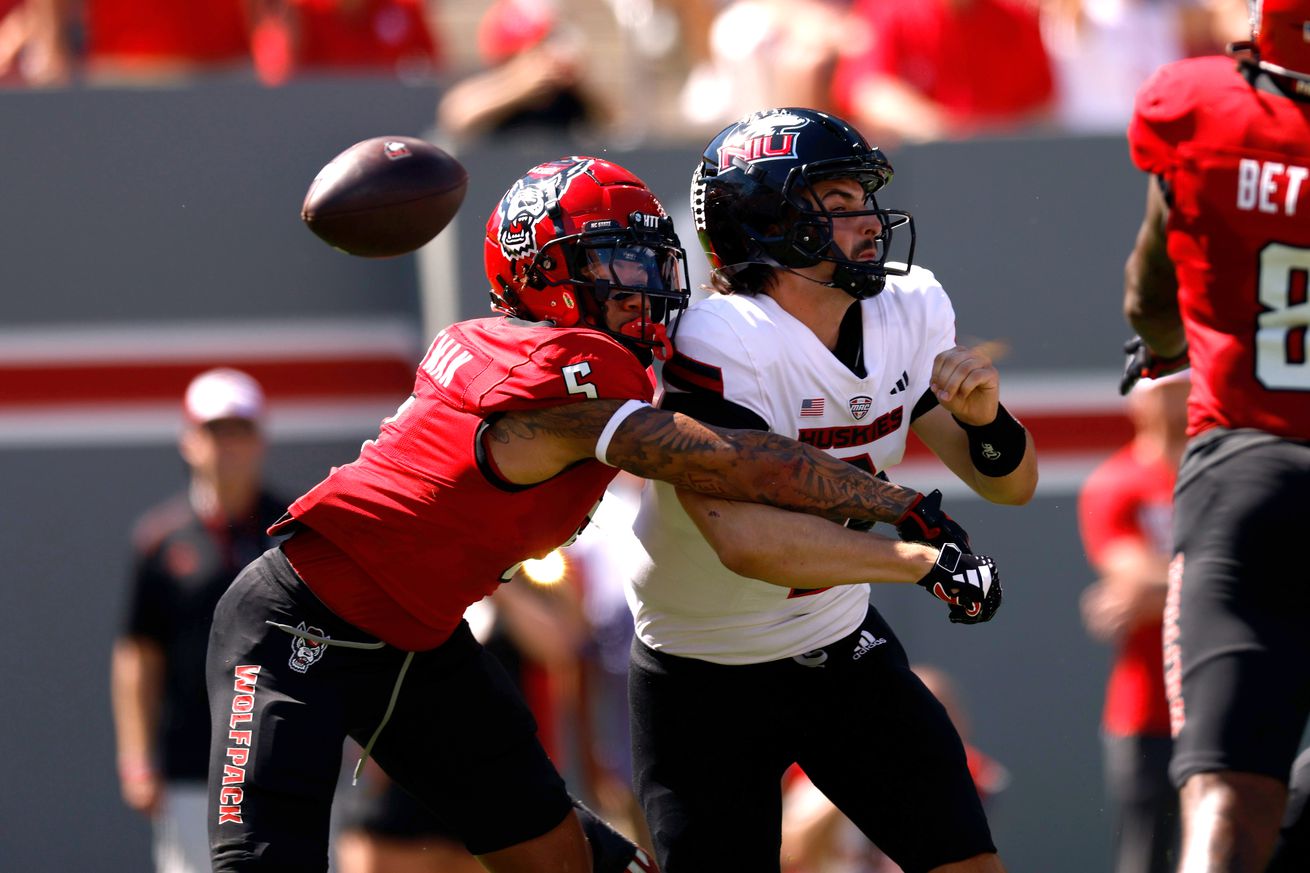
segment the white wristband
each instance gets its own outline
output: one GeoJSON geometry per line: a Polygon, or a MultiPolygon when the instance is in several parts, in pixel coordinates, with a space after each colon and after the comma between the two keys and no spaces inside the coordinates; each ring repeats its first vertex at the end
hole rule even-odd
{"type": "Polygon", "coordinates": [[[608,466],[615,466],[606,459],[607,451],[614,434],[622,423],[632,414],[643,408],[648,408],[651,404],[635,399],[630,399],[623,404],[608,421],[597,442],[595,450],[595,455],[597,459],[608,466]]]}

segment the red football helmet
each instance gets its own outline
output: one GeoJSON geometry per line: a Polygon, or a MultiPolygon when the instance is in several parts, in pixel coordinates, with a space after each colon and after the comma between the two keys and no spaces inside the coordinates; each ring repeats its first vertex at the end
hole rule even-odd
{"type": "Polygon", "coordinates": [[[1292,78],[1301,83],[1310,83],[1310,0],[1248,0],[1252,38],[1251,42],[1233,43],[1233,50],[1251,50],[1259,66],[1271,74],[1292,78]]]}
{"type": "Polygon", "coordinates": [[[685,253],[661,204],[642,181],[626,169],[600,158],[573,156],[535,166],[510,187],[488,219],[484,247],[485,272],[491,285],[492,310],[532,321],[549,321],[560,327],[583,325],[605,331],[636,350],[669,351],[665,325],[671,315],[685,307],[689,296],[685,253]],[[610,329],[605,316],[606,300],[623,300],[634,294],[643,295],[638,317],[616,330],[610,329]]]}

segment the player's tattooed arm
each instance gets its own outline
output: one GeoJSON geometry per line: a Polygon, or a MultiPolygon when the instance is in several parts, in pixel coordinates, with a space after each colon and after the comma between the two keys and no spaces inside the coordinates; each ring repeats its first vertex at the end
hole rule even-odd
{"type": "Polygon", "coordinates": [[[893,522],[900,520],[918,497],[917,492],[874,477],[820,451],[789,438],[763,431],[722,429],[706,425],[684,415],[645,408],[626,419],[613,436],[607,451],[608,462],[639,476],[666,481],[678,487],[733,500],[763,503],[837,520],[853,519],[893,522]]]}
{"type": "MultiPolygon", "coordinates": [[[[626,418],[612,437],[605,456],[609,463],[638,476],[666,481],[678,487],[728,499],[764,503],[839,521],[849,519],[897,523],[921,496],[915,491],[874,477],[853,466],[792,439],[763,431],[722,429],[705,425],[688,416],[645,407],[626,418]]],[[[501,474],[512,483],[527,484],[543,481],[575,462],[593,456],[598,439],[623,400],[598,400],[506,414],[493,422],[486,432],[486,444],[501,474]]]]}

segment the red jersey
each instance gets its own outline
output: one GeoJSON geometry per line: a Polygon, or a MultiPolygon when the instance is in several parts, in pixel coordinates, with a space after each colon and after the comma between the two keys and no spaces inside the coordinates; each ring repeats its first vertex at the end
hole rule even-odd
{"type": "Polygon", "coordinates": [[[834,102],[845,115],[853,114],[857,84],[870,75],[888,75],[903,81],[952,113],[961,133],[972,125],[1000,122],[1043,108],[1053,98],[1054,88],[1049,58],[1042,41],[1037,13],[1026,4],[1011,0],[980,0],[962,5],[941,0],[917,0],[913,2],[888,2],[884,0],[858,0],[853,12],[869,25],[871,45],[866,51],[843,57],[835,71],[832,89],[834,102]]]}
{"type": "Polygon", "coordinates": [[[446,640],[468,606],[491,593],[528,558],[542,557],[575,535],[618,471],[594,459],[582,460],[536,486],[515,486],[499,476],[480,439],[488,420],[502,413],[601,399],[652,399],[653,387],[645,369],[630,351],[600,331],[534,325],[499,317],[458,323],[440,332],[418,369],[413,395],[383,425],[377,438],[365,443],[357,460],[337,469],[290,507],[290,515],[313,531],[310,550],[294,548],[300,536],[288,543],[288,556],[308,586],[339,616],[402,648],[430,648],[446,640]]]}
{"type": "Polygon", "coordinates": [[[1140,89],[1128,134],[1132,157],[1138,168],[1163,177],[1172,198],[1166,242],[1179,279],[1178,300],[1188,343],[1193,376],[1189,404],[1189,433],[1194,435],[1214,426],[1255,428],[1287,438],[1310,439],[1310,365],[1307,361],[1307,331],[1310,321],[1307,287],[1310,258],[1310,104],[1253,88],[1231,58],[1210,57],[1185,60],[1161,67],[1140,89]]]}
{"type": "Polygon", "coordinates": [[[198,2],[179,3],[166,0],[92,0],[87,6],[88,59],[93,65],[97,59],[108,59],[120,63],[165,61],[210,64],[233,63],[247,60],[249,56],[249,28],[243,0],[202,0],[198,2]]]}
{"type": "MultiPolygon", "coordinates": [[[[1123,447],[1100,465],[1088,478],[1079,496],[1079,520],[1085,550],[1091,563],[1099,563],[1110,545],[1123,540],[1139,541],[1152,551],[1167,555],[1171,549],[1172,494],[1175,481],[1174,471],[1164,462],[1144,464],[1133,455],[1130,447],[1123,447]]],[[[1164,680],[1161,621],[1133,628],[1120,644],[1107,686],[1102,724],[1107,733],[1122,736],[1135,735],[1170,736],[1170,727],[1164,680]]]]}

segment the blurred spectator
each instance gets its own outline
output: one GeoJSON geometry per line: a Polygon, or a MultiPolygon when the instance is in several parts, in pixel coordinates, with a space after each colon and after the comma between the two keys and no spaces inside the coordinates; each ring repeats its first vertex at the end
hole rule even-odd
{"type": "MultiPolygon", "coordinates": [[[[785,778],[781,857],[782,873],[901,873],[901,869],[885,855],[815,787],[798,767],[792,766],[785,778]]],[[[970,774],[984,804],[1007,786],[1010,778],[1008,771],[969,742],[970,726],[954,682],[943,670],[929,665],[916,665],[911,668],[944,707],[964,742],[970,774]]]]}
{"type": "Polygon", "coordinates": [[[1045,120],[1052,106],[1054,88],[1049,58],[1043,45],[1035,0],[918,0],[911,2],[856,0],[852,11],[862,30],[850,29],[848,53],[843,54],[834,76],[833,99],[836,110],[850,119],[872,142],[921,141],[1012,131],[1045,120]]]}
{"type": "Polygon", "coordinates": [[[1173,486],[1186,439],[1186,403],[1190,385],[1186,372],[1156,380],[1141,380],[1128,397],[1128,413],[1134,427],[1134,438],[1091,473],[1079,496],[1079,516],[1085,552],[1100,578],[1086,589],[1082,597],[1083,622],[1091,635],[1116,647],[1115,662],[1107,685],[1102,723],[1106,787],[1112,802],[1116,873],[1165,873],[1173,870],[1178,848],[1178,797],[1167,773],[1172,745],[1162,657],[1162,623],[1170,553],[1173,486]]]}
{"type": "Polygon", "coordinates": [[[691,72],[680,96],[681,115],[694,123],[720,127],[756,110],[772,106],[803,106],[823,110],[829,109],[832,75],[846,33],[845,4],[842,0],[736,0],[725,7],[713,20],[708,39],[709,58],[691,72]]]}
{"type": "Polygon", "coordinates": [[[1220,52],[1227,41],[1246,38],[1248,25],[1244,0],[1042,0],[1042,33],[1054,65],[1058,94],[1056,120],[1062,129],[1078,133],[1122,133],[1130,117],[1137,89],[1158,66],[1189,56],[1220,52]],[[1241,30],[1232,31],[1232,8],[1241,10],[1241,30]]]}
{"type": "MultiPolygon", "coordinates": [[[[585,643],[586,629],[569,591],[554,580],[539,584],[521,574],[494,594],[470,607],[464,614],[476,638],[497,657],[523,694],[540,726],[539,737],[558,766],[562,748],[572,744],[567,735],[574,724],[573,713],[560,711],[574,698],[570,692],[560,693],[558,677],[568,686],[578,667],[578,655],[585,643]]],[[[342,797],[341,835],[336,848],[337,873],[480,873],[485,869],[441,820],[392,781],[370,759],[356,787],[346,788],[342,797]]]]}
{"type": "MultiPolygon", "coordinates": [[[[676,20],[678,39],[689,67],[693,67],[708,60],[711,52],[709,42],[712,23],[719,9],[725,4],[719,0],[664,0],[659,4],[650,5],[664,9],[676,20]]],[[[611,0],[611,4],[616,7],[641,5],[643,0],[611,0]]]]}
{"type": "Polygon", "coordinates": [[[34,85],[65,84],[80,72],[93,84],[172,84],[202,75],[249,72],[249,22],[246,0],[194,0],[186,3],[150,0],[27,0],[29,22],[22,62],[24,77],[34,85]]]}
{"type": "Polygon", "coordinates": [[[293,77],[318,74],[366,74],[394,76],[404,79],[430,79],[442,63],[436,25],[425,0],[263,0],[265,10],[253,32],[252,51],[259,78],[267,84],[278,85],[293,77]]]}
{"type": "Polygon", "coordinates": [[[187,491],[147,513],[137,525],[134,538],[135,561],[126,622],[112,653],[111,690],[121,792],[126,805],[152,818],[156,869],[162,873],[197,873],[210,869],[207,829],[207,777],[209,753],[209,709],[204,678],[208,636],[214,607],[242,567],[274,544],[264,531],[284,510],[286,502],[267,493],[262,485],[264,395],[260,387],[248,374],[220,368],[196,376],[186,391],[184,406],[186,421],[178,446],[191,475],[187,491]]]}
{"type": "Polygon", "coordinates": [[[429,78],[441,61],[424,0],[196,0],[183,4],[152,0],[18,0],[18,12],[5,16],[4,0],[0,0],[0,77],[16,67],[23,81],[39,85],[66,84],[80,75],[97,85],[170,85],[212,75],[248,76],[253,69],[265,84],[280,84],[294,75],[309,73],[372,73],[429,78]]]}
{"type": "Polygon", "coordinates": [[[1043,36],[1054,65],[1058,95],[1056,117],[1061,128],[1072,132],[1119,133],[1126,128],[1137,90],[1155,68],[1185,56],[1183,14],[1196,8],[1192,0],[1043,0],[1043,36]]]}
{"type": "Polygon", "coordinates": [[[30,43],[33,20],[29,7],[25,0],[0,0],[0,86],[24,84],[26,77],[24,73],[23,50],[30,43]]]}
{"type": "Polygon", "coordinates": [[[443,96],[437,108],[437,123],[444,133],[459,140],[490,134],[531,130],[565,131],[606,122],[610,113],[587,81],[583,46],[575,33],[558,22],[554,0],[496,0],[483,15],[478,28],[478,51],[487,68],[456,83],[443,96]]]}

